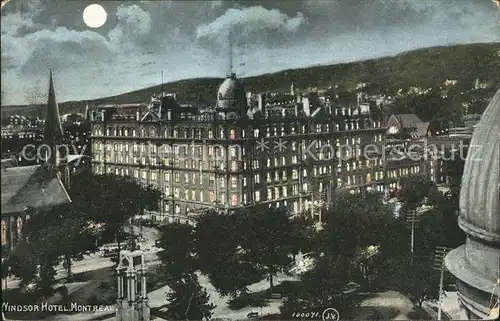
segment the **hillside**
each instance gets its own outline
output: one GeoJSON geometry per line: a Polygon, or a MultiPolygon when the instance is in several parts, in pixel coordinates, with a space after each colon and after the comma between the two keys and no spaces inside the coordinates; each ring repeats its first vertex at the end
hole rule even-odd
{"type": "MultiPolygon", "coordinates": [[[[470,89],[476,78],[495,84],[500,83],[500,43],[489,43],[487,44],[473,44],[426,48],[402,53],[395,56],[355,62],[283,71],[244,79],[247,91],[255,92],[272,91],[288,91],[292,82],[300,89],[338,85],[342,88],[351,88],[360,82],[368,83],[371,91],[393,93],[400,88],[407,88],[411,86],[418,86],[426,88],[442,86],[446,79],[457,79],[460,85],[470,89]]],[[[223,79],[211,78],[200,78],[173,82],[164,85],[164,89],[169,92],[175,92],[181,102],[194,102],[211,103],[215,101],[217,88],[223,79]]],[[[132,103],[148,101],[151,94],[160,91],[161,85],[132,92],[85,102],[67,102],[59,104],[62,113],[83,111],[85,103],[94,106],[105,103],[132,103]]],[[[34,114],[37,108],[16,106],[14,111],[5,105],[2,109],[2,116],[7,113],[34,114]]]]}

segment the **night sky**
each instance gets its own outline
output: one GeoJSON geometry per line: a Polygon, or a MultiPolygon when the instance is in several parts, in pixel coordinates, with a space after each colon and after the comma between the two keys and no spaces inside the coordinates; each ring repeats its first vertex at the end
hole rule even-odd
{"type": "Polygon", "coordinates": [[[500,9],[490,0],[469,1],[465,0],[394,0],[224,1],[114,1],[12,0],[2,8],[1,28],[2,80],[2,104],[43,103],[46,99],[49,67],[53,67],[58,101],[90,99],[117,94],[159,84],[163,69],[165,82],[194,77],[223,77],[229,72],[228,33],[232,29],[235,72],[242,77],[287,69],[359,60],[390,55],[417,48],[451,44],[500,41],[500,9]],[[93,3],[101,4],[109,16],[102,27],[96,29],[88,28],[81,15],[86,6],[93,3]]]}

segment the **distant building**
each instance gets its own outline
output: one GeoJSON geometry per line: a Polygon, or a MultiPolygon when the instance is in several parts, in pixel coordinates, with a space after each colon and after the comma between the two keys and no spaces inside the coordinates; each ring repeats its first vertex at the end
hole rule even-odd
{"type": "Polygon", "coordinates": [[[429,136],[429,122],[423,122],[416,114],[394,114],[389,117],[387,123],[386,156],[387,178],[387,185],[390,193],[400,189],[400,178],[408,175],[421,174],[432,176],[435,170],[429,156],[427,158],[424,144],[424,140],[429,136]]]}

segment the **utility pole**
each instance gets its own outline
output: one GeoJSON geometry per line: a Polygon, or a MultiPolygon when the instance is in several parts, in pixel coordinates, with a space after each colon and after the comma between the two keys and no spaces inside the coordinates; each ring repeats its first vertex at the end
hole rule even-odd
{"type": "Polygon", "coordinates": [[[436,247],[434,261],[434,269],[438,271],[440,271],[440,277],[438,305],[438,312],[437,321],[441,320],[442,310],[442,302],[443,286],[444,272],[445,268],[444,263],[444,258],[449,251],[449,249],[445,247],[436,247]]]}
{"type": "Polygon", "coordinates": [[[415,224],[419,222],[419,218],[416,214],[415,210],[412,210],[411,213],[408,213],[406,219],[407,217],[407,223],[409,223],[409,227],[411,231],[411,242],[410,246],[411,254],[411,263],[413,264],[414,252],[414,248],[415,228],[415,224]]]}

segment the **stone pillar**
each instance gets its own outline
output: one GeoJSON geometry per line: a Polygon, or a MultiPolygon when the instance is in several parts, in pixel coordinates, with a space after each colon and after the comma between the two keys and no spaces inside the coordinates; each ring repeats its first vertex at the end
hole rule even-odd
{"type": "Polygon", "coordinates": [[[136,300],[136,296],[135,289],[136,291],[135,278],[135,273],[131,271],[129,276],[130,280],[130,299],[131,301],[135,301],[136,300]]]}
{"type": "Polygon", "coordinates": [[[117,282],[118,298],[119,299],[121,299],[123,295],[122,281],[122,277],[120,272],[118,269],[117,282]]]}
{"type": "Polygon", "coordinates": [[[147,290],[146,277],[146,273],[143,269],[142,274],[142,299],[146,299],[147,297],[147,290]]]}

